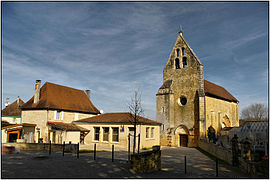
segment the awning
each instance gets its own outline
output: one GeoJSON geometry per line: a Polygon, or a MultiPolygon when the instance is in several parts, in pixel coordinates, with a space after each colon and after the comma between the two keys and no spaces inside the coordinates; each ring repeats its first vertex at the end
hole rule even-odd
{"type": "Polygon", "coordinates": [[[2,126],[2,130],[5,129],[6,131],[10,131],[22,129],[24,127],[35,127],[36,125],[37,124],[23,123],[21,124],[16,124],[3,127],[2,126]]]}

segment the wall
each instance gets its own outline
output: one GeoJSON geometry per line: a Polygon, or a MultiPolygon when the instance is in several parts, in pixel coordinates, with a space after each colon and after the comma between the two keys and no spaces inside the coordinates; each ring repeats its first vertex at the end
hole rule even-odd
{"type": "Polygon", "coordinates": [[[131,169],[136,172],[143,173],[156,171],[160,171],[161,169],[161,151],[159,150],[157,151],[149,151],[143,152],[139,154],[132,154],[131,157],[131,169]]]}
{"type": "Polygon", "coordinates": [[[198,147],[199,147],[205,151],[222,160],[223,160],[232,165],[232,152],[223,148],[213,144],[214,143],[210,143],[202,141],[198,141],[198,147]]]}
{"type": "Polygon", "coordinates": [[[4,116],[0,119],[3,121],[6,121],[10,123],[11,124],[20,124],[21,122],[21,117],[11,116],[4,116]],[[15,122],[14,120],[15,118],[15,122]]]}
{"type": "Polygon", "coordinates": [[[1,140],[3,140],[0,142],[4,143],[7,143],[7,133],[5,129],[2,129],[1,132],[1,136],[2,136],[1,140]]]}
{"type": "MultiPolygon", "coordinates": [[[[133,127],[133,125],[124,125],[124,132],[120,132],[121,126],[122,125],[112,124],[98,124],[78,123],[73,123],[76,124],[76,125],[90,130],[90,131],[86,136],[84,140],[85,146],[81,146],[83,147],[90,148],[92,149],[94,144],[96,144],[99,149],[106,148],[110,150],[113,144],[116,150],[125,150],[125,152],[128,148],[128,141],[129,127],[133,127]],[[118,127],[119,129],[119,142],[113,142],[112,139],[112,128],[114,127],[118,127]],[[103,141],[103,127],[109,127],[109,140],[107,141],[103,141]],[[94,127],[100,127],[100,132],[99,141],[95,141],[94,138],[94,127]],[[89,145],[91,146],[86,146],[89,145]]],[[[146,148],[151,147],[154,145],[159,145],[160,143],[160,127],[158,126],[146,125],[140,125],[142,126],[137,126],[137,136],[140,132],[141,134],[140,148],[146,148]],[[154,138],[150,138],[146,139],[146,133],[145,135],[146,127],[154,127],[154,138]]],[[[138,142],[138,138],[136,138],[136,147],[137,149],[138,142]]]]}
{"type": "Polygon", "coordinates": [[[237,126],[239,126],[238,111],[238,104],[233,102],[230,102],[215,98],[211,97],[205,96],[206,106],[206,134],[208,128],[211,124],[211,118],[213,119],[212,122],[213,122],[212,125],[216,131],[217,130],[222,126],[220,125],[219,124],[219,120],[221,125],[221,122],[222,124],[223,118],[226,114],[229,118],[230,122],[230,127],[237,126]]]}

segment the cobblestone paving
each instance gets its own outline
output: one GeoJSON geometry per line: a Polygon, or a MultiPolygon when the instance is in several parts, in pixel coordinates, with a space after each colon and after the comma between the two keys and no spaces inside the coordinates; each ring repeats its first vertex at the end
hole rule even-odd
{"type": "MultiPolygon", "coordinates": [[[[115,159],[113,163],[111,159],[111,152],[97,152],[96,160],[93,160],[93,153],[85,153],[81,154],[78,160],[75,154],[67,153],[63,157],[61,152],[54,152],[50,155],[45,151],[22,151],[18,154],[14,154],[2,155],[2,178],[165,178],[216,178],[215,162],[210,159],[194,148],[174,148],[162,147],[162,171],[144,174],[137,174],[129,170],[129,165],[127,162],[127,152],[115,152],[115,159]],[[187,174],[184,173],[184,156],[187,156],[187,174]]],[[[225,164],[219,164],[219,178],[249,178],[237,169],[225,164]]]]}

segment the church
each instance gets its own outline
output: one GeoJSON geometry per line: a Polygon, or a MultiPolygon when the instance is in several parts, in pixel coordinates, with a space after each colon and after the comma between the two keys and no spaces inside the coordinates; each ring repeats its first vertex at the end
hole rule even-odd
{"type": "Polygon", "coordinates": [[[204,79],[203,65],[199,59],[185,40],[183,36],[183,32],[181,29],[163,71],[163,83],[156,95],[156,118],[158,122],[162,123],[161,130],[161,137],[160,141],[162,146],[191,147],[195,147],[200,139],[207,138],[207,132],[209,127],[215,130],[215,134],[219,134],[221,129],[225,127],[232,127],[239,126],[238,107],[239,101],[224,88],[218,85],[204,79]]]}

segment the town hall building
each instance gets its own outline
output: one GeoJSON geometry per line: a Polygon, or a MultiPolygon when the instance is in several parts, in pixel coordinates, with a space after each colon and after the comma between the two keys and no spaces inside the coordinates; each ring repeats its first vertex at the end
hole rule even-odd
{"type": "Polygon", "coordinates": [[[200,138],[206,138],[208,128],[210,127],[215,129],[215,134],[220,133],[221,128],[239,126],[238,109],[238,100],[233,96],[224,88],[218,85],[204,79],[203,74],[203,65],[183,37],[183,31],[181,30],[174,46],[170,54],[163,71],[163,83],[156,95],[156,114],[157,122],[162,123],[161,130],[161,145],[168,146],[179,146],[194,147],[200,138]]]}

